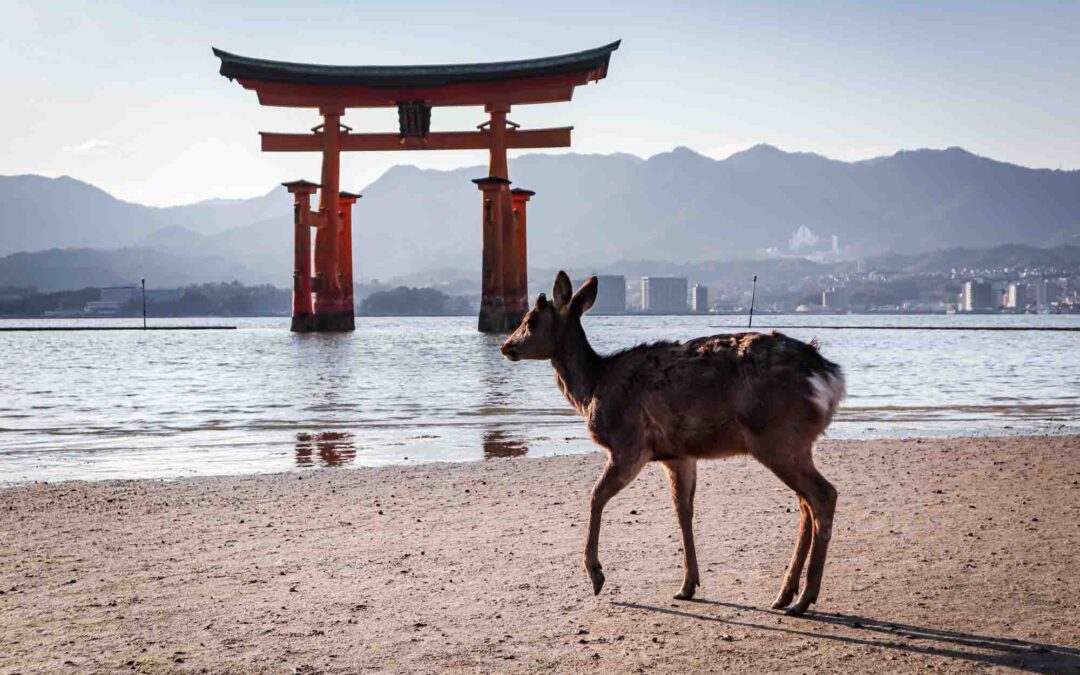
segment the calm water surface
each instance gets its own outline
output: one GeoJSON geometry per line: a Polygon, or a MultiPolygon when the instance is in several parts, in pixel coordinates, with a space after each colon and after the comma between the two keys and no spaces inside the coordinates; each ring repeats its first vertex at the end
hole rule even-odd
{"type": "MultiPolygon", "coordinates": [[[[355,334],[297,335],[288,332],[288,319],[202,320],[197,323],[239,324],[236,331],[0,333],[0,484],[45,480],[159,477],[279,471],[300,467],[373,465],[583,452],[595,449],[554,384],[548,362],[508,363],[496,352],[501,339],[475,333],[475,318],[363,318],[355,334]]],[[[788,328],[784,332],[802,339],[818,338],[823,353],[847,371],[849,396],[829,434],[836,438],[920,437],[1080,432],[1080,332],[1033,332],[806,329],[788,328]]],[[[682,339],[742,329],[744,317],[585,317],[591,342],[602,352],[656,339],[682,339]]],[[[755,320],[755,329],[776,325],[993,326],[1080,326],[1080,316],[891,316],[795,317],[765,316],[755,320]]],[[[0,321],[0,325],[27,325],[25,321],[0,321]]]]}

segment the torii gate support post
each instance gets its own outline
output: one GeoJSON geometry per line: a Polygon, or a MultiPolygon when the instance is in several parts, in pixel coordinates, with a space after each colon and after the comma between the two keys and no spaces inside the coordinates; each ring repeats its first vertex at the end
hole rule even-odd
{"type": "Polygon", "coordinates": [[[513,206],[514,221],[513,237],[516,259],[517,274],[516,293],[516,308],[523,316],[529,310],[527,259],[527,203],[536,192],[527,189],[515,188],[511,190],[513,206]]]}
{"type": "Polygon", "coordinates": [[[339,239],[342,220],[340,210],[340,167],[341,133],[340,121],[343,111],[339,109],[323,109],[322,148],[323,153],[322,170],[322,187],[320,193],[320,207],[315,246],[315,275],[317,280],[314,308],[314,331],[336,331],[353,329],[353,311],[346,312],[343,306],[343,276],[339,267],[339,239]]]}
{"type": "Polygon", "coordinates": [[[482,226],[482,255],[481,300],[478,322],[478,331],[487,333],[508,331],[502,291],[503,269],[502,245],[503,233],[501,225],[502,204],[504,192],[509,198],[508,186],[510,182],[504,178],[489,177],[472,180],[483,193],[482,226]]]}
{"type": "Polygon", "coordinates": [[[344,316],[343,320],[347,327],[342,330],[355,330],[355,309],[352,242],[352,209],[356,202],[362,195],[355,193],[339,192],[342,225],[338,242],[339,266],[343,282],[343,298],[342,303],[344,316]]]}
{"type": "Polygon", "coordinates": [[[309,332],[314,329],[312,299],[311,254],[310,230],[313,219],[310,207],[310,197],[321,186],[302,180],[282,184],[294,198],[294,263],[291,331],[296,332],[309,332]]]}
{"type": "Polygon", "coordinates": [[[513,205],[508,174],[507,145],[507,116],[511,106],[504,104],[487,104],[484,109],[489,115],[489,176],[475,181],[482,191],[484,200],[481,304],[477,328],[482,332],[510,332],[519,324],[527,307],[520,302],[518,259],[515,243],[513,205]]]}
{"type": "Polygon", "coordinates": [[[512,195],[507,183],[500,192],[500,211],[501,247],[500,253],[501,271],[501,297],[503,308],[502,326],[501,330],[509,332],[515,330],[524,316],[526,308],[522,301],[522,293],[519,287],[520,279],[520,264],[512,195]]]}

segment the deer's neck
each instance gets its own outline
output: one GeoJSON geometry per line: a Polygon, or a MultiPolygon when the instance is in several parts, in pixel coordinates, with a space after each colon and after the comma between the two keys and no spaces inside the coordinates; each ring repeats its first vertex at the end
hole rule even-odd
{"type": "Polygon", "coordinates": [[[566,397],[579,413],[583,413],[591,401],[603,370],[603,358],[594,351],[589,343],[581,326],[579,325],[570,328],[552,360],[558,384],[566,397]]]}

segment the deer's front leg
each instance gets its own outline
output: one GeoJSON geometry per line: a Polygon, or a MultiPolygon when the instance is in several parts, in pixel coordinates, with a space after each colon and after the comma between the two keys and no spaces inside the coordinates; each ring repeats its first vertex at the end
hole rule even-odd
{"type": "Polygon", "coordinates": [[[682,536],[684,564],[684,579],[681,590],[675,595],[675,599],[687,600],[693,598],[696,588],[700,583],[693,532],[693,512],[696,487],[696,459],[690,458],[663,461],[670,481],[673,501],[675,507],[682,536]]]}
{"type": "Polygon", "coordinates": [[[644,453],[639,452],[631,456],[612,454],[604,469],[603,473],[595,485],[592,492],[588,536],[584,556],[584,565],[593,586],[594,595],[598,595],[603,586],[605,579],[598,557],[599,535],[602,513],[608,501],[631,482],[645,465],[644,453]]]}

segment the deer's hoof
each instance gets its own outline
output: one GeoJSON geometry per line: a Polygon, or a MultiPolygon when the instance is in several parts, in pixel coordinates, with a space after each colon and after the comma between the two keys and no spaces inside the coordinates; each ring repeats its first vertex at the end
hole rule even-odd
{"type": "Polygon", "coordinates": [[[590,566],[587,566],[587,571],[592,582],[594,593],[594,595],[598,595],[602,589],[605,581],[605,577],[602,571],[601,565],[598,562],[590,566]]]}
{"type": "Polygon", "coordinates": [[[688,583],[685,583],[680,591],[673,596],[674,599],[681,600],[689,600],[693,598],[697,588],[700,584],[696,581],[688,583]]]}
{"type": "Polygon", "coordinates": [[[776,599],[771,605],[772,609],[782,609],[789,606],[794,598],[795,594],[795,590],[788,590],[786,589],[781,591],[780,595],[776,599]]]}
{"type": "Polygon", "coordinates": [[[800,599],[796,604],[786,609],[785,614],[789,616],[796,616],[796,617],[804,615],[811,603],[802,599],[800,599]]]}

